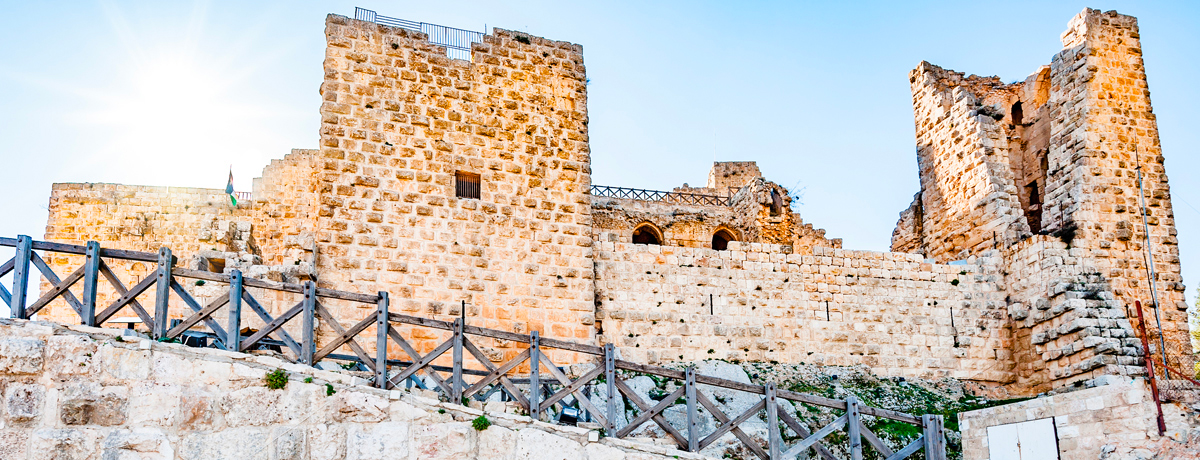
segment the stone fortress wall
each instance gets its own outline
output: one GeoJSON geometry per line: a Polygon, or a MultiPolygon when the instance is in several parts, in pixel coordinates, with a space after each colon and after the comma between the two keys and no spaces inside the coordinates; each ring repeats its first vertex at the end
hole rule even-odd
{"type": "MultiPolygon", "coordinates": [[[[169,245],[190,269],[242,269],[247,275],[294,282],[313,278],[323,287],[363,292],[387,290],[395,311],[443,319],[457,318],[465,301],[469,319],[480,326],[595,343],[615,343],[626,358],[654,362],[710,358],[871,366],[881,375],[959,378],[983,382],[1013,394],[1034,394],[1102,376],[1142,373],[1138,339],[1130,322],[1133,299],[1149,300],[1136,204],[1135,157],[1142,162],[1167,340],[1177,350],[1188,344],[1170,199],[1131,17],[1087,9],[1071,21],[1061,53],[1025,81],[1007,86],[995,78],[968,76],[923,63],[911,73],[922,190],[899,220],[890,253],[847,250],[793,212],[789,190],[765,179],[754,162],[716,162],[704,187],[681,186],[673,191],[728,198],[724,205],[591,196],[584,62],[580,46],[498,29],[473,46],[471,61],[453,60],[419,33],[331,15],[328,19],[320,149],[295,151],[267,166],[254,184],[254,198],[231,208],[220,190],[58,183],[52,192],[46,239],[80,244],[93,238],[108,247],[149,251],[169,245]],[[459,197],[456,186],[463,174],[479,178],[479,199],[459,197]]],[[[73,323],[69,308],[59,301],[43,317],[73,323]]],[[[335,317],[358,320],[368,312],[331,303],[335,317]]],[[[151,267],[118,269],[128,286],[151,267]]],[[[512,358],[499,343],[484,345],[497,360],[512,358]]],[[[264,301],[275,314],[295,301],[282,298],[264,301]]],[[[417,347],[427,352],[441,336],[418,337],[417,347]]],[[[73,268],[79,264],[64,257],[53,265],[73,268]]],[[[186,286],[203,298],[202,286],[186,286]]]]}
{"type": "Polygon", "coordinates": [[[388,391],[369,387],[364,380],[343,373],[324,371],[268,357],[113,336],[122,331],[73,326],[74,331],[48,323],[0,319],[0,442],[0,458],[10,460],[95,459],[333,460],[360,459],[574,459],[615,460],[704,459],[701,455],[650,444],[597,436],[595,431],[541,422],[516,413],[515,404],[494,402],[480,408],[442,402],[418,391],[388,391]],[[266,389],[263,376],[278,368],[289,373],[289,383],[281,390],[266,389]],[[481,431],[473,428],[471,421],[483,415],[492,425],[481,431]]]}

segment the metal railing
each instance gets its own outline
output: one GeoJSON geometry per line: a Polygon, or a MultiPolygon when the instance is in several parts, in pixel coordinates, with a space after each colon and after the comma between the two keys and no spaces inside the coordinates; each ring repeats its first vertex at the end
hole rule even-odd
{"type": "Polygon", "coordinates": [[[733,191],[729,196],[698,194],[686,192],[663,191],[596,185],[592,185],[590,191],[593,196],[624,199],[682,204],[689,205],[712,206],[730,206],[737,193],[733,191]]]}
{"type": "Polygon", "coordinates": [[[27,319],[61,297],[87,326],[101,326],[121,310],[132,310],[158,341],[182,338],[197,325],[204,322],[219,348],[240,352],[253,350],[269,340],[278,345],[285,360],[310,365],[332,358],[372,372],[375,386],[388,389],[403,385],[431,389],[450,401],[484,400],[495,394],[520,405],[532,418],[557,420],[569,411],[579,419],[595,420],[609,437],[628,437],[644,424],[654,423],[683,450],[697,452],[730,434],[761,459],[793,458],[812,449],[821,459],[834,459],[830,434],[845,432],[845,444],[835,447],[860,460],[866,443],[887,460],[900,460],[924,449],[927,459],[946,459],[943,419],[938,415],[918,416],[864,405],[852,396],[842,400],[779,389],[772,384],[756,385],[701,375],[692,367],[682,370],[640,364],[619,359],[612,344],[597,346],[543,337],[536,331],[524,334],[467,325],[465,316],[449,322],[391,312],[388,291],[366,294],[319,288],[311,280],[299,285],[246,278],[237,270],[224,274],[178,268],[171,250],[165,247],[154,253],[101,248],[94,240],[83,246],[40,241],[22,235],[15,239],[0,237],[0,247],[15,247],[15,255],[0,266],[0,278],[12,273],[11,291],[0,284],[0,298],[10,306],[14,318],[27,319]],[[897,450],[882,441],[866,423],[883,419],[918,426],[921,434],[897,450]],[[762,398],[740,414],[725,414],[714,401],[722,400],[698,385],[706,385],[758,395],[762,398]],[[674,383],[673,392],[646,401],[624,380],[633,375],[651,375],[674,383]],[[780,401],[841,411],[841,415],[825,426],[810,429],[794,411],[790,413],[780,401]],[[156,264],[155,271],[133,286],[127,288],[108,265],[115,260],[156,264]],[[551,348],[592,357],[596,365],[573,380],[551,358],[551,348]],[[329,302],[348,301],[356,312],[366,303],[374,310],[347,326],[331,313],[329,302]],[[274,317],[248,289],[262,289],[261,294],[300,300],[274,317]],[[220,294],[203,306],[180,283],[214,282],[220,294]],[[516,355],[505,360],[487,356],[478,345],[486,339],[509,347],[516,355]],[[769,433],[765,444],[754,440],[740,426],[753,419],[765,422],[769,433]],[[62,264],[82,256],[82,265],[63,278],[46,263],[47,258],[62,264]],[[667,421],[663,411],[678,404],[686,407],[686,423],[679,427],[667,421]],[[30,268],[38,270],[50,288],[30,304],[30,281],[39,281],[30,268]],[[105,306],[96,301],[101,278],[106,279],[117,298],[105,306]],[[441,337],[428,353],[421,353],[414,344],[416,329],[424,329],[420,338],[441,337]],[[172,298],[191,314],[168,327],[172,298]],[[258,330],[242,329],[245,306],[263,322],[258,330]],[[703,431],[699,423],[701,411],[707,412],[719,425],[703,431]],[[357,339],[375,339],[372,354],[357,339]],[[604,388],[602,406],[590,400],[604,388]],[[82,282],[82,299],[70,290],[82,282]],[[226,313],[223,325],[214,316],[220,309],[226,313]],[[390,354],[404,354],[408,359],[391,359],[390,354]],[[617,423],[626,415],[633,415],[627,424],[617,423]],[[629,403],[618,408],[619,394],[629,403]]]}
{"type": "Polygon", "coordinates": [[[382,25],[407,29],[427,34],[429,42],[446,47],[448,56],[454,59],[471,60],[471,43],[483,43],[485,33],[409,20],[379,15],[375,11],[357,7],[355,7],[355,19],[371,22],[382,25]]]}

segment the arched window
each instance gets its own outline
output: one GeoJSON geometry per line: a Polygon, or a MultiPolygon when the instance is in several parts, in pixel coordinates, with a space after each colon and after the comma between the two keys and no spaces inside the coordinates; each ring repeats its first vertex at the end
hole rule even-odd
{"type": "Polygon", "coordinates": [[[737,241],[735,236],[729,231],[725,229],[720,229],[713,235],[712,242],[712,249],[719,250],[727,250],[728,244],[731,241],[737,241]]]}
{"type": "Polygon", "coordinates": [[[635,244],[645,244],[662,245],[662,239],[661,232],[651,224],[647,223],[644,223],[635,228],[632,238],[632,242],[635,244]]]}
{"type": "Polygon", "coordinates": [[[1010,113],[1011,115],[1013,125],[1019,125],[1023,124],[1023,112],[1022,103],[1018,101],[1012,105],[1010,113]]]}

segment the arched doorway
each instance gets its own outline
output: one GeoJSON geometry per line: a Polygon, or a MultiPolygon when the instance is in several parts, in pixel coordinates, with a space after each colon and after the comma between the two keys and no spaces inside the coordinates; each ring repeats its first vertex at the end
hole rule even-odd
{"type": "Polygon", "coordinates": [[[727,250],[729,241],[737,241],[736,237],[727,229],[720,229],[712,236],[712,249],[719,250],[727,250]]]}
{"type": "Polygon", "coordinates": [[[635,244],[645,244],[662,245],[662,240],[661,232],[654,226],[648,223],[644,223],[635,228],[632,238],[632,242],[635,244]]]}

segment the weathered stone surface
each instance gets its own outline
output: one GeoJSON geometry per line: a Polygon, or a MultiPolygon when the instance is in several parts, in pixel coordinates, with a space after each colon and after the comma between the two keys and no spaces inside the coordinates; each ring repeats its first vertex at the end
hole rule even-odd
{"type": "Polygon", "coordinates": [[[280,420],[281,410],[278,403],[284,392],[279,390],[273,390],[260,386],[246,388],[229,393],[221,399],[220,406],[225,422],[229,427],[250,426],[261,426],[275,423],[280,420]]]}
{"type": "Polygon", "coordinates": [[[250,427],[242,427],[214,432],[190,432],[182,437],[179,443],[178,455],[179,459],[196,460],[268,460],[271,452],[269,440],[269,433],[266,429],[250,427]]]}
{"type": "Polygon", "coordinates": [[[449,460],[467,458],[476,450],[475,441],[475,431],[467,422],[456,422],[454,423],[436,423],[428,425],[413,427],[412,432],[412,443],[410,450],[416,458],[435,460],[449,460]]]}
{"type": "Polygon", "coordinates": [[[5,391],[5,407],[8,420],[12,422],[23,422],[33,420],[41,415],[45,398],[44,386],[33,384],[9,384],[5,391]]]}
{"type": "Polygon", "coordinates": [[[76,335],[56,335],[48,338],[46,342],[46,366],[53,378],[64,379],[79,376],[90,375],[98,369],[94,364],[94,355],[97,351],[95,342],[85,337],[76,335]]]}
{"type": "Polygon", "coordinates": [[[129,414],[130,422],[133,426],[146,427],[166,427],[176,422],[179,416],[182,388],[177,385],[141,380],[137,380],[130,389],[129,402],[129,414]]]}
{"type": "Polygon", "coordinates": [[[123,386],[115,386],[105,387],[93,382],[77,382],[65,384],[59,394],[58,402],[59,408],[59,420],[66,425],[90,425],[115,426],[125,423],[128,406],[128,389],[123,386]]]}
{"type": "Polygon", "coordinates": [[[45,347],[45,341],[32,338],[5,337],[0,339],[0,374],[36,374],[42,371],[45,347]]]}
{"type": "Polygon", "coordinates": [[[477,441],[478,445],[477,456],[477,460],[509,460],[513,458],[515,454],[517,442],[517,432],[505,427],[497,426],[492,426],[487,429],[477,433],[477,441]]]}
{"type": "Polygon", "coordinates": [[[0,458],[5,459],[25,459],[27,455],[27,449],[29,442],[29,436],[27,432],[14,430],[0,430],[0,458]]]}
{"type": "Polygon", "coordinates": [[[128,379],[143,380],[149,377],[151,369],[150,351],[109,345],[100,347],[101,366],[107,375],[115,379],[128,379]]]}
{"type": "Polygon", "coordinates": [[[98,435],[91,429],[40,429],[32,432],[29,447],[30,460],[95,460],[97,456],[98,435]]]}
{"type": "Polygon", "coordinates": [[[584,448],[587,460],[625,460],[626,456],[625,452],[616,448],[596,443],[588,443],[584,448]]]}
{"type": "Polygon", "coordinates": [[[167,435],[159,429],[138,428],[133,430],[121,429],[112,431],[102,440],[101,460],[174,460],[175,452],[167,435]]]}
{"type": "MultiPolygon", "coordinates": [[[[190,387],[181,391],[179,395],[178,413],[176,417],[176,424],[181,428],[187,430],[199,430],[207,428],[213,424],[216,407],[219,403],[219,398],[200,388],[190,387]]],[[[154,410],[148,410],[141,413],[153,420],[154,410]]],[[[164,410],[158,414],[165,417],[170,410],[164,410]]]]}
{"type": "Polygon", "coordinates": [[[347,449],[347,440],[346,425],[314,424],[309,426],[307,435],[310,460],[342,460],[346,457],[347,449]]]}
{"type": "Polygon", "coordinates": [[[303,427],[287,426],[273,428],[272,437],[274,440],[274,446],[272,460],[304,460],[308,459],[307,442],[307,430],[303,427]]]}
{"type": "Polygon", "coordinates": [[[383,423],[359,425],[359,424],[348,425],[346,439],[347,439],[346,460],[403,460],[408,458],[409,441],[409,425],[400,423],[387,422],[383,423]]]}
{"type": "Polygon", "coordinates": [[[379,422],[388,417],[389,401],[385,398],[363,393],[339,393],[334,395],[330,403],[333,408],[333,420],[340,422],[379,422]]]}
{"type": "Polygon", "coordinates": [[[567,438],[536,430],[520,430],[517,435],[517,444],[513,460],[573,460],[583,458],[585,454],[580,444],[567,438]]]}

